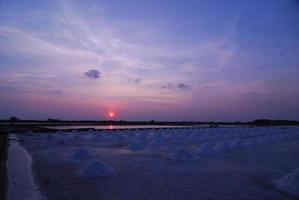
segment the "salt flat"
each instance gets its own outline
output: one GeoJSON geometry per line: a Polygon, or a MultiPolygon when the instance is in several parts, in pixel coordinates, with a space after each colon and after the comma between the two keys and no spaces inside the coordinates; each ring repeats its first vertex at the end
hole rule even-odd
{"type": "Polygon", "coordinates": [[[117,199],[127,200],[136,199],[140,200],[178,199],[228,199],[233,200],[248,199],[297,199],[298,186],[293,184],[298,183],[298,176],[289,173],[299,168],[299,128],[283,128],[279,127],[255,128],[240,127],[235,128],[160,129],[146,130],[129,130],[69,132],[61,131],[54,133],[33,133],[19,134],[23,145],[31,155],[33,159],[33,175],[43,195],[48,199],[117,199]]]}

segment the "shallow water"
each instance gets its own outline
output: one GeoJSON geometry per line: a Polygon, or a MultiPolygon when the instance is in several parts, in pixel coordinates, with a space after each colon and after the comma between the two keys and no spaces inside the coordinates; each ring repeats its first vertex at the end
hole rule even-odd
{"type": "MultiPolygon", "coordinates": [[[[161,128],[184,128],[193,127],[191,126],[178,126],[172,125],[174,126],[168,125],[72,125],[68,126],[46,126],[46,128],[50,128],[59,130],[72,129],[92,129],[103,130],[124,129],[142,129],[161,128]]],[[[208,125],[204,125],[202,127],[206,126],[208,125]]],[[[195,126],[198,127],[200,126],[195,126]]]]}
{"type": "Polygon", "coordinates": [[[38,188],[33,179],[31,166],[32,164],[32,159],[29,153],[19,144],[17,135],[11,133],[10,138],[10,143],[8,153],[8,160],[7,164],[9,185],[8,188],[8,195],[7,200],[41,200],[45,199],[38,190],[38,188]]]}

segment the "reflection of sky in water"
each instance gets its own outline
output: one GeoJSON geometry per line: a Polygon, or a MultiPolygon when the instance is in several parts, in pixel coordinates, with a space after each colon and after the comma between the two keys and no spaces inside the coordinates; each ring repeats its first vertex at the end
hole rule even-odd
{"type": "MultiPolygon", "coordinates": [[[[59,130],[70,129],[98,129],[98,130],[102,129],[106,129],[110,130],[115,129],[143,129],[160,128],[175,128],[190,127],[188,126],[180,126],[156,125],[110,125],[104,126],[98,125],[100,126],[85,125],[83,126],[77,125],[75,126],[45,126],[46,128],[50,128],[59,130]]],[[[202,125],[202,127],[209,126],[207,125],[202,125]]]]}

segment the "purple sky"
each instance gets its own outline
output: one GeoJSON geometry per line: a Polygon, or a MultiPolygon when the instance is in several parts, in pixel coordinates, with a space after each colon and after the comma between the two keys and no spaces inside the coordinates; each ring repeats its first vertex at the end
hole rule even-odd
{"type": "Polygon", "coordinates": [[[251,120],[258,118],[287,119],[299,119],[299,2],[294,0],[183,0],[124,0],[120,1],[108,0],[53,0],[49,1],[31,0],[1,0],[0,8],[0,118],[7,118],[13,115],[25,119],[45,119],[49,118],[72,119],[106,119],[108,111],[115,111],[116,119],[133,120],[251,120]]]}

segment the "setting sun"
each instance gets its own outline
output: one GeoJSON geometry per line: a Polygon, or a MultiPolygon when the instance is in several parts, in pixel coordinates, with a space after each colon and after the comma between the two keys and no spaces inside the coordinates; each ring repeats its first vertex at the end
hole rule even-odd
{"type": "Polygon", "coordinates": [[[108,113],[108,115],[111,119],[112,118],[115,116],[115,113],[111,111],[108,113]]]}

